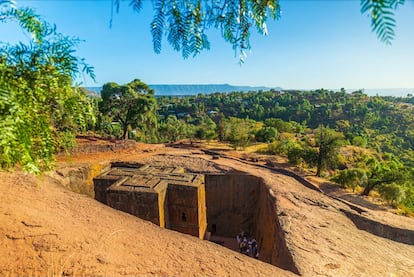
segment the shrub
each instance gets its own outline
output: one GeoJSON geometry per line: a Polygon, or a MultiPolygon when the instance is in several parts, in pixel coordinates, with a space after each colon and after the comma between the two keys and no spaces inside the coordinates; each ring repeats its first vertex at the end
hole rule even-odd
{"type": "Polygon", "coordinates": [[[378,190],[381,196],[390,204],[395,206],[400,203],[405,199],[405,191],[403,187],[399,185],[395,184],[387,184],[378,188],[378,190]]]}
{"type": "Polygon", "coordinates": [[[367,145],[367,139],[365,137],[359,136],[354,136],[356,137],[352,138],[352,145],[356,146],[363,147],[365,148],[367,145]]]}

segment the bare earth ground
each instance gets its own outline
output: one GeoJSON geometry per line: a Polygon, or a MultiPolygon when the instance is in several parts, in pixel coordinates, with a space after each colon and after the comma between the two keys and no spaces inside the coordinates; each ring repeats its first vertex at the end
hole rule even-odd
{"type": "MultiPolygon", "coordinates": [[[[0,177],[0,276],[293,276],[294,274],[211,243],[159,227],[130,215],[114,210],[86,196],[72,192],[65,188],[54,173],[38,177],[16,173],[2,173],[0,177]]],[[[213,157],[193,148],[180,149],[154,145],[139,144],[136,148],[111,152],[72,155],[70,162],[63,156],[59,157],[59,168],[87,163],[96,163],[119,160],[153,164],[182,166],[193,172],[218,172],[238,170],[262,177],[277,201],[278,213],[288,246],[299,270],[303,276],[414,276],[414,246],[389,240],[358,229],[340,210],[350,210],[347,205],[306,187],[290,177],[240,161],[224,158],[213,160],[213,157]]],[[[404,229],[414,230],[414,219],[401,217],[380,209],[368,210],[369,218],[404,229]]]]}

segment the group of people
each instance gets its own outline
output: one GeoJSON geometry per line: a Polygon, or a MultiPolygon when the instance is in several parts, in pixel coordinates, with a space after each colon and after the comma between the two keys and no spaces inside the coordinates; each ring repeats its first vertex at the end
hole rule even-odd
{"type": "Polygon", "coordinates": [[[257,259],[259,258],[258,245],[256,239],[252,238],[248,238],[246,234],[242,232],[236,236],[236,239],[239,246],[240,252],[241,253],[252,257],[257,259]]]}

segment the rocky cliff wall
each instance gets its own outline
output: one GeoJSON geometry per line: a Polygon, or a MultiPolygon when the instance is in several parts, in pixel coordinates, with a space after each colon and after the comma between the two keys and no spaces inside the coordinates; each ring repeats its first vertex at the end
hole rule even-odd
{"type": "Polygon", "coordinates": [[[284,234],[278,219],[278,213],[275,198],[271,190],[264,184],[262,178],[246,174],[211,174],[205,176],[206,190],[207,218],[208,230],[219,236],[234,237],[242,231],[252,238],[256,238],[259,244],[259,259],[263,261],[291,271],[298,274],[299,273],[292,256],[286,245],[284,234]]]}

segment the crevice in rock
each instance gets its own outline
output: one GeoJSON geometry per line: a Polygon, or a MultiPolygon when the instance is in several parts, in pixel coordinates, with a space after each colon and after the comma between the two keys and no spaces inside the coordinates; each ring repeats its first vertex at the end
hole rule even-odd
{"type": "Polygon", "coordinates": [[[231,238],[235,240],[237,234],[244,232],[249,236],[257,240],[259,247],[259,259],[263,261],[298,274],[299,271],[286,244],[284,233],[279,221],[277,207],[275,197],[270,193],[269,189],[264,183],[262,178],[246,174],[238,173],[230,174],[205,174],[207,216],[207,230],[215,236],[225,238],[231,238]]]}
{"type": "Polygon", "coordinates": [[[358,229],[366,231],[374,235],[388,239],[398,242],[410,245],[414,245],[414,231],[412,230],[404,229],[380,223],[381,222],[374,221],[363,216],[352,212],[341,209],[341,212],[349,218],[354,224],[358,229]]]}

